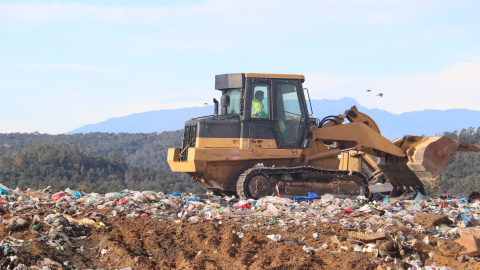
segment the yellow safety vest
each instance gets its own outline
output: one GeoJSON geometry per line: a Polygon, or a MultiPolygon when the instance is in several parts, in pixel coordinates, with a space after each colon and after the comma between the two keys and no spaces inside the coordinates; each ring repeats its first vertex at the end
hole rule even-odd
{"type": "Polygon", "coordinates": [[[282,132],[282,133],[286,131],[286,126],[283,120],[279,120],[280,131],[282,132]]]}
{"type": "Polygon", "coordinates": [[[252,102],[252,117],[254,116],[262,118],[267,118],[268,116],[268,115],[264,110],[264,105],[257,99],[253,99],[252,102]]]}

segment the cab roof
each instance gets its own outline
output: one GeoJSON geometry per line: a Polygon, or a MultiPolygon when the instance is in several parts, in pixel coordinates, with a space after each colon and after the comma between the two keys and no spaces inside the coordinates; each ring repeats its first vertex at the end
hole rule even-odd
{"type": "Polygon", "coordinates": [[[301,80],[303,83],[305,79],[304,75],[292,74],[285,74],[263,73],[231,73],[227,74],[221,74],[215,76],[215,89],[222,90],[226,89],[239,88],[243,88],[244,78],[261,78],[272,79],[301,80]]]}
{"type": "Polygon", "coordinates": [[[298,79],[303,80],[305,79],[304,75],[292,74],[282,74],[264,73],[244,73],[245,75],[245,77],[262,78],[266,78],[283,79],[298,79]]]}

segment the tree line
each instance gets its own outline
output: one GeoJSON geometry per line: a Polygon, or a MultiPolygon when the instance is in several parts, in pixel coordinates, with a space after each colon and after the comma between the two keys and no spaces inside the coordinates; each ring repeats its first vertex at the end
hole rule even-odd
{"type": "MultiPolygon", "coordinates": [[[[54,135],[35,133],[16,133],[0,134],[0,182],[12,188],[16,187],[40,189],[49,185],[57,189],[72,188],[83,186],[93,192],[104,192],[119,191],[123,189],[148,190],[155,190],[168,193],[181,192],[203,193],[204,191],[199,185],[191,181],[190,177],[183,173],[171,173],[166,160],[168,148],[180,146],[183,135],[183,130],[158,133],[102,133],[98,132],[82,134],[66,134],[54,135]]],[[[459,153],[455,154],[450,163],[442,174],[443,187],[429,191],[435,194],[446,193],[468,195],[472,190],[480,192],[480,181],[476,180],[480,177],[480,153],[459,153]]],[[[471,127],[460,131],[444,132],[443,135],[456,139],[480,145],[480,129],[471,127]]]]}
{"type": "MultiPolygon", "coordinates": [[[[458,195],[468,196],[473,191],[480,192],[480,153],[464,152],[457,152],[454,156],[442,175],[443,188],[443,192],[458,195]]],[[[476,129],[472,127],[467,129],[462,129],[461,131],[445,132],[444,135],[451,138],[480,145],[480,127],[476,129]]]]}
{"type": "Polygon", "coordinates": [[[20,150],[27,145],[36,142],[45,144],[50,143],[55,143],[61,145],[78,145],[85,151],[94,155],[98,155],[106,157],[115,154],[124,158],[127,163],[133,166],[154,169],[169,169],[166,159],[167,155],[167,149],[173,147],[180,147],[183,130],[172,131],[159,133],[105,133],[97,132],[82,134],[65,134],[53,135],[37,133],[0,133],[0,155],[7,155],[15,151],[20,150]]]}
{"type": "Polygon", "coordinates": [[[166,169],[159,169],[162,165],[155,164],[155,160],[162,158],[166,161],[166,150],[154,154],[154,149],[166,149],[169,138],[174,132],[165,136],[157,136],[157,134],[139,134],[135,135],[99,133],[84,136],[80,135],[13,134],[1,134],[0,177],[0,182],[10,188],[31,189],[42,189],[50,186],[58,190],[69,188],[76,189],[80,188],[90,192],[118,192],[124,189],[161,191],[165,193],[181,192],[194,193],[204,193],[203,189],[197,184],[191,181],[188,175],[181,173],[174,173],[166,169]],[[141,150],[146,148],[142,143],[151,144],[151,148],[146,151],[141,150]]]}

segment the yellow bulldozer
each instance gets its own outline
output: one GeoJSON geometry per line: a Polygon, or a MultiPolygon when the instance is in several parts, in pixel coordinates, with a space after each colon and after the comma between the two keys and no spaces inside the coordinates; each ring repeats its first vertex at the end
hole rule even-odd
{"type": "Polygon", "coordinates": [[[214,88],[222,92],[219,113],[219,102],[214,98],[215,107],[213,115],[194,118],[186,122],[181,148],[169,148],[167,159],[172,172],[184,172],[208,191],[218,195],[238,195],[241,199],[250,198],[256,199],[271,195],[289,197],[307,195],[310,191],[320,195],[328,193],[340,196],[369,196],[374,183],[388,183],[399,191],[417,191],[425,194],[425,185],[434,187],[441,184],[440,176],[456,151],[480,152],[480,146],[444,137],[431,137],[409,136],[391,141],[382,136],[376,122],[353,106],[340,115],[326,117],[320,120],[311,116],[308,90],[303,88],[304,76],[292,74],[237,73],[216,75],[214,88]],[[344,123],[345,117],[350,123],[344,123]]]}

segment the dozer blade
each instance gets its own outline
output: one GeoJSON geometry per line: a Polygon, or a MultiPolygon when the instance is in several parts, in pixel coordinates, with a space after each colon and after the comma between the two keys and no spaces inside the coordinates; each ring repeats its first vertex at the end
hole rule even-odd
{"type": "Polygon", "coordinates": [[[406,157],[397,157],[389,155],[384,158],[377,164],[379,169],[383,172],[388,181],[394,186],[399,187],[411,187],[424,193],[424,187],[436,187],[441,185],[441,181],[440,176],[456,152],[480,152],[480,146],[449,138],[445,136],[437,137],[410,137],[406,136],[402,141],[396,143],[406,152],[406,157]]]}

